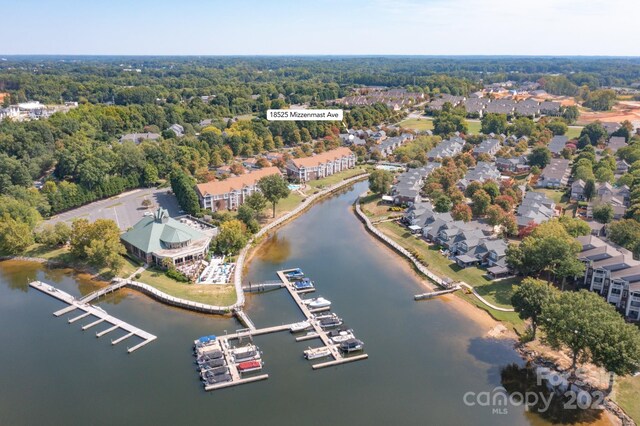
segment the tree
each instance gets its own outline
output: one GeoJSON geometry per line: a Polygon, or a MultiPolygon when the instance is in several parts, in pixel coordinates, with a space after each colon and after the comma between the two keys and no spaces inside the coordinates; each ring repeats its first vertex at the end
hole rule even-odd
{"type": "Polygon", "coordinates": [[[433,121],[433,133],[436,135],[448,135],[456,132],[467,133],[468,129],[467,123],[462,115],[442,111],[433,121]]]}
{"type": "Polygon", "coordinates": [[[245,203],[238,208],[237,214],[237,218],[245,224],[248,230],[252,233],[258,232],[260,226],[257,220],[257,212],[245,203]]]}
{"type": "Polygon", "coordinates": [[[369,178],[369,189],[373,192],[379,195],[385,194],[389,191],[390,187],[393,182],[393,175],[389,171],[377,169],[370,173],[369,178]]]}
{"type": "Polygon", "coordinates": [[[481,120],[481,133],[488,134],[492,133],[497,134],[501,134],[505,133],[508,124],[506,114],[487,113],[481,120]]]}
{"type": "Polygon", "coordinates": [[[596,191],[595,180],[592,178],[590,178],[585,181],[585,187],[583,191],[583,194],[586,200],[590,200],[592,198],[596,191]]]}
{"type": "Polygon", "coordinates": [[[251,208],[257,213],[257,216],[260,216],[262,212],[263,212],[267,205],[267,200],[264,195],[260,192],[256,191],[245,198],[244,203],[251,208]]]}
{"type": "Polygon", "coordinates": [[[28,247],[34,243],[32,230],[28,223],[23,222],[12,218],[9,214],[5,213],[0,219],[0,252],[12,255],[20,253],[24,251],[28,247]]]}
{"type": "Polygon", "coordinates": [[[117,225],[113,220],[103,219],[99,219],[92,223],[85,219],[78,219],[73,222],[71,229],[70,242],[70,251],[76,258],[87,261],[90,264],[99,268],[108,267],[113,274],[117,273],[123,265],[124,261],[122,257],[126,251],[120,240],[120,230],[117,225]]]}
{"type": "Polygon", "coordinates": [[[600,122],[596,121],[585,126],[581,131],[580,138],[584,136],[588,136],[588,141],[593,145],[597,145],[604,142],[608,136],[608,132],[605,129],[600,122]]]}
{"type": "Polygon", "coordinates": [[[524,275],[531,276],[540,276],[543,272],[547,272],[547,281],[554,279],[560,279],[564,285],[565,278],[572,276],[577,276],[584,272],[584,265],[577,256],[581,249],[581,245],[571,236],[558,220],[551,220],[534,228],[529,236],[525,237],[520,245],[510,244],[507,250],[506,257],[509,266],[524,275]]]}
{"type": "Polygon", "coordinates": [[[554,298],[558,297],[558,291],[550,285],[534,278],[525,278],[512,295],[511,302],[515,310],[521,319],[531,321],[531,327],[534,340],[536,336],[536,333],[543,310],[554,298]]]}
{"type": "Polygon", "coordinates": [[[488,194],[490,195],[492,202],[500,195],[500,189],[498,185],[495,181],[491,180],[488,180],[482,185],[482,189],[488,194]]]}
{"type": "Polygon", "coordinates": [[[152,201],[146,198],[142,200],[141,206],[144,207],[146,209],[147,209],[153,205],[152,201]]]}
{"type": "Polygon", "coordinates": [[[268,201],[272,203],[273,211],[273,217],[275,218],[276,205],[280,199],[286,198],[290,193],[287,183],[281,175],[275,174],[276,175],[265,176],[258,181],[258,187],[268,201]]]}
{"type": "Polygon", "coordinates": [[[591,229],[587,223],[581,219],[573,218],[563,215],[558,218],[558,220],[563,227],[564,227],[568,234],[575,238],[576,237],[590,235],[591,229]]]}
{"type": "Polygon", "coordinates": [[[640,254],[640,223],[633,219],[624,219],[610,223],[607,229],[608,238],[615,243],[630,250],[637,256],[640,254]]]}
{"type": "Polygon", "coordinates": [[[568,127],[566,123],[562,120],[558,119],[554,119],[546,123],[545,127],[550,130],[553,134],[554,135],[564,135],[568,131],[568,127]]]}
{"type": "Polygon", "coordinates": [[[220,225],[219,232],[215,240],[215,251],[220,254],[231,255],[238,253],[246,244],[248,239],[245,230],[245,225],[239,220],[234,219],[223,223],[220,225]]]}
{"type": "Polygon", "coordinates": [[[198,196],[194,188],[196,182],[181,169],[176,168],[172,171],[170,179],[172,189],[182,210],[192,215],[197,215],[200,209],[199,200],[198,196]]]}
{"type": "Polygon", "coordinates": [[[37,233],[36,238],[37,242],[49,247],[53,247],[63,245],[67,243],[71,235],[71,228],[64,222],[58,222],[54,225],[48,223],[42,226],[42,229],[37,233]]]}
{"type": "Polygon", "coordinates": [[[548,165],[551,158],[551,154],[548,148],[543,146],[541,146],[533,149],[531,153],[528,156],[528,161],[531,166],[536,166],[542,169],[548,165]]]}
{"type": "Polygon", "coordinates": [[[573,105],[571,106],[564,107],[561,109],[562,113],[562,117],[566,120],[568,124],[573,124],[578,119],[579,115],[579,110],[577,106],[573,105]]]}
{"type": "Polygon", "coordinates": [[[469,197],[470,199],[475,193],[475,192],[482,188],[482,183],[478,181],[471,181],[467,186],[465,190],[465,196],[469,197]]]}
{"type": "Polygon", "coordinates": [[[593,217],[597,222],[605,224],[610,222],[613,220],[614,214],[613,207],[609,204],[603,203],[597,205],[593,207],[593,217]]]}
{"type": "Polygon", "coordinates": [[[491,205],[486,208],[487,223],[492,226],[496,226],[501,223],[505,213],[499,206],[495,205],[491,205]]]}
{"type": "Polygon", "coordinates": [[[491,197],[487,192],[482,189],[480,189],[473,195],[472,199],[473,203],[472,207],[473,215],[480,216],[484,215],[487,208],[491,202],[491,197]]]}
{"type": "Polygon", "coordinates": [[[535,124],[532,119],[526,117],[522,117],[515,120],[512,126],[510,131],[518,137],[526,136],[529,137],[531,136],[535,129],[535,124]]]}
{"type": "Polygon", "coordinates": [[[145,186],[149,187],[154,185],[159,179],[158,170],[155,165],[151,163],[147,163],[144,167],[143,172],[143,181],[145,186]]]}
{"type": "Polygon", "coordinates": [[[595,177],[597,181],[598,182],[602,183],[607,182],[612,182],[614,179],[614,175],[613,171],[609,168],[602,166],[603,167],[598,167],[595,171],[595,177]]]}
{"type": "Polygon", "coordinates": [[[448,212],[451,208],[452,203],[450,198],[449,197],[445,195],[440,195],[435,201],[434,206],[434,210],[437,212],[441,213],[448,212]]]}
{"type": "Polygon", "coordinates": [[[463,203],[459,203],[454,206],[451,212],[452,218],[455,220],[461,220],[465,222],[469,222],[472,218],[472,210],[468,205],[463,203]]]}
{"type": "Polygon", "coordinates": [[[547,343],[555,349],[568,349],[572,359],[572,370],[576,369],[578,363],[591,362],[618,374],[628,374],[636,370],[640,362],[640,338],[637,328],[624,322],[623,318],[618,314],[613,306],[608,303],[600,296],[592,292],[582,290],[578,292],[563,292],[544,307],[541,317],[540,326],[545,332],[547,343]]]}

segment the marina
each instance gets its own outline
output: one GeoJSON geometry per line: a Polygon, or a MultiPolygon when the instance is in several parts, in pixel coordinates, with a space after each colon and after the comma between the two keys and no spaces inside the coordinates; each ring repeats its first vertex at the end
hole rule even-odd
{"type": "Polygon", "coordinates": [[[88,304],[84,300],[93,300],[98,297],[116,289],[110,286],[93,293],[82,299],[77,299],[65,292],[40,281],[31,281],[29,286],[70,305],[70,306],[54,312],[54,316],[58,317],[77,310],[83,311],[83,313],[75,317],[68,319],[68,323],[72,324],[84,318],[94,317],[95,320],[81,327],[83,331],[105,322],[111,324],[112,326],[95,334],[97,339],[113,331],[120,329],[128,333],[110,342],[113,346],[133,336],[139,337],[143,341],[133,346],[127,348],[127,352],[131,353],[151,342],[158,337],[118,319],[108,314],[102,308],[88,304]]]}
{"type": "Polygon", "coordinates": [[[263,328],[256,328],[249,316],[241,310],[237,310],[233,313],[246,328],[238,330],[234,333],[221,336],[203,336],[194,342],[199,371],[206,391],[210,391],[267,379],[268,373],[257,376],[243,377],[244,374],[262,370],[263,363],[261,351],[253,344],[253,337],[287,330],[292,333],[296,333],[311,329],[306,335],[296,337],[296,342],[317,339],[321,340],[323,346],[303,350],[303,356],[309,360],[331,357],[333,361],[318,363],[311,366],[315,370],[326,367],[367,359],[367,354],[346,356],[353,352],[359,352],[363,350],[364,343],[354,337],[353,330],[331,330],[344,323],[335,313],[323,314],[316,314],[330,310],[331,302],[323,297],[304,299],[299,294],[315,289],[315,285],[306,277],[300,268],[277,271],[280,282],[269,282],[272,287],[285,288],[306,319],[304,321],[263,328]],[[240,345],[247,340],[251,343],[242,346],[232,346],[231,342],[236,341],[240,345]],[[300,282],[311,284],[312,287],[295,285],[300,282]],[[223,369],[224,373],[215,374],[214,369],[223,369]]]}

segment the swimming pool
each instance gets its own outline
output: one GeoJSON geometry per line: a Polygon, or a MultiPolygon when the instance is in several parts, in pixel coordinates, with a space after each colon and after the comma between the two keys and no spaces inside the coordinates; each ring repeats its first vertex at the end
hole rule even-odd
{"type": "Polygon", "coordinates": [[[300,189],[301,187],[301,185],[297,184],[289,184],[288,187],[290,190],[295,190],[293,191],[300,189]]]}

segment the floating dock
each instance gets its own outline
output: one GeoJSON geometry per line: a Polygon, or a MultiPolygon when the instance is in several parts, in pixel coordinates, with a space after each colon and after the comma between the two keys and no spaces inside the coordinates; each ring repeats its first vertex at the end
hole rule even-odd
{"type": "MultiPolygon", "coordinates": [[[[339,345],[334,344],[330,339],[328,334],[314,317],[314,313],[326,311],[330,309],[329,307],[315,309],[311,309],[304,303],[300,295],[316,290],[314,288],[302,290],[296,290],[285,274],[295,269],[276,271],[280,281],[257,284],[256,286],[267,284],[271,288],[286,288],[291,297],[311,326],[311,330],[305,335],[294,338],[297,342],[320,338],[325,347],[329,349],[332,360],[318,363],[311,365],[314,370],[367,359],[369,355],[363,354],[345,356],[338,350],[339,345]]],[[[263,335],[290,330],[294,323],[261,328],[256,327],[246,313],[241,310],[237,310],[233,313],[246,328],[238,330],[234,333],[216,337],[222,352],[231,377],[230,381],[211,385],[205,385],[205,390],[210,391],[267,379],[269,375],[265,374],[243,378],[234,363],[231,353],[232,348],[229,342],[235,340],[242,342],[246,339],[252,341],[254,336],[263,335]]],[[[244,291],[265,291],[263,290],[249,290],[246,286],[244,291]]]]}
{"type": "Polygon", "coordinates": [[[113,346],[131,337],[135,336],[141,338],[142,342],[132,347],[127,348],[128,353],[131,353],[156,339],[156,336],[118,319],[110,315],[100,308],[96,307],[85,302],[85,300],[92,300],[103,295],[120,287],[110,286],[93,293],[82,299],[76,299],[71,295],[48,284],[37,281],[33,281],[29,285],[33,288],[38,290],[70,305],[53,313],[57,317],[78,310],[83,312],[79,315],[69,319],[67,323],[71,324],[85,318],[92,317],[93,321],[86,324],[81,327],[83,331],[105,322],[112,326],[95,334],[97,338],[119,329],[128,333],[111,342],[113,346]]]}

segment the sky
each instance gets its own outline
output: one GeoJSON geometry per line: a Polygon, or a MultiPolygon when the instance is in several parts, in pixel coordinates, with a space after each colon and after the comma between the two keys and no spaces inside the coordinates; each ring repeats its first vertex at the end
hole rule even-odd
{"type": "Polygon", "coordinates": [[[0,55],[31,54],[136,55],[573,55],[640,56],[640,26],[636,23],[640,12],[640,0],[224,0],[18,0],[0,0],[4,41],[0,47],[0,55]]]}

